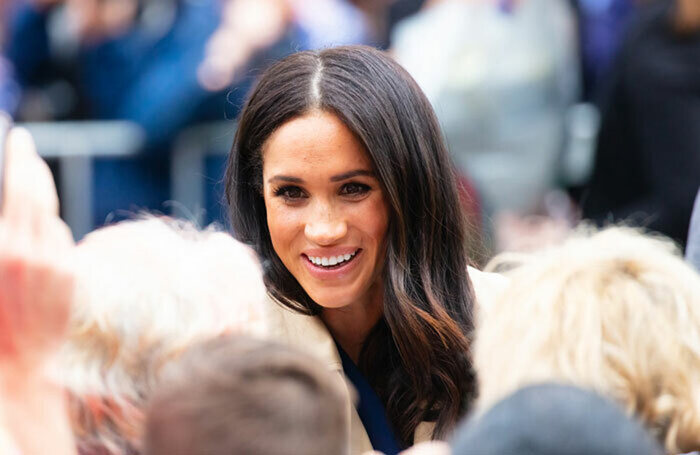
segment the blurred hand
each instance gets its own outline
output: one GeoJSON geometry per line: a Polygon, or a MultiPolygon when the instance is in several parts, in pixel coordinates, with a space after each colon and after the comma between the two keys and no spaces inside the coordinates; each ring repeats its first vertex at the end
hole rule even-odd
{"type": "Polygon", "coordinates": [[[198,69],[198,80],[205,89],[215,91],[225,88],[233,82],[240,71],[255,53],[273,44],[283,36],[292,17],[291,7],[288,0],[225,0],[223,7],[222,19],[220,25],[207,42],[205,57],[198,69]]]}
{"type": "MultiPolygon", "coordinates": [[[[13,438],[9,433],[6,428],[0,426],[0,452],[4,455],[20,455],[22,454],[13,438]]],[[[2,410],[0,407],[0,413],[2,410]]]]}
{"type": "MultiPolygon", "coordinates": [[[[106,38],[114,37],[126,32],[133,25],[138,9],[138,0],[66,0],[69,14],[74,24],[75,29],[83,41],[92,42],[99,41],[106,38]]],[[[56,1],[54,0],[40,0],[44,1],[56,1]]]]}
{"type": "Polygon", "coordinates": [[[58,200],[52,176],[46,164],[37,154],[31,136],[25,130],[15,129],[10,133],[6,152],[4,198],[0,220],[0,374],[24,372],[30,373],[44,364],[61,344],[68,320],[73,294],[74,281],[70,266],[74,243],[69,228],[58,218],[58,200]]]}

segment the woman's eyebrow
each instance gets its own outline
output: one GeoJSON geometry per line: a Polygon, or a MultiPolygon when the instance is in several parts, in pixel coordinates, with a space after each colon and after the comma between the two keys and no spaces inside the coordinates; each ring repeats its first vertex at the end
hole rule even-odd
{"type": "Polygon", "coordinates": [[[353,177],[360,176],[364,176],[375,177],[374,172],[367,170],[361,169],[357,169],[359,170],[355,170],[336,175],[331,177],[331,182],[336,182],[348,179],[353,177]]]}
{"type": "Polygon", "coordinates": [[[296,177],[289,176],[283,175],[277,175],[268,179],[268,183],[272,183],[276,181],[282,181],[292,183],[304,183],[303,179],[296,177]]]}

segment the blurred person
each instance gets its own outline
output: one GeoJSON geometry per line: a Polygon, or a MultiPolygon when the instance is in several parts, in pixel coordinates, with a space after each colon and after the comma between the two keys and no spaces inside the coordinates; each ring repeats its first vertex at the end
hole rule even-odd
{"type": "Polygon", "coordinates": [[[687,260],[700,272],[700,190],[699,190],[696,197],[691,218],[685,255],[687,260]]]}
{"type": "Polygon", "coordinates": [[[345,406],[345,388],[314,358],[283,345],[247,338],[226,336],[215,339],[189,350],[180,360],[169,367],[162,385],[155,393],[148,407],[143,455],[222,455],[226,454],[267,455],[303,454],[308,455],[348,455],[349,421],[345,406]]]}
{"type": "Polygon", "coordinates": [[[227,195],[235,237],[254,248],[262,261],[266,288],[281,320],[271,331],[282,341],[319,354],[333,370],[349,379],[358,391],[361,400],[351,412],[351,454],[373,449],[392,455],[419,442],[443,439],[467,411],[476,392],[470,350],[474,304],[489,299],[488,287],[498,287],[497,278],[468,267],[466,219],[461,210],[456,176],[431,106],[411,76],[386,54],[366,46],[342,46],[293,54],[268,68],[251,94],[241,114],[227,169],[227,195]]]}
{"type": "Polygon", "coordinates": [[[12,2],[9,0],[0,0],[0,111],[8,113],[14,113],[19,103],[20,95],[20,88],[14,73],[14,67],[10,61],[6,58],[7,38],[7,19],[11,11],[12,2]]]}
{"type": "Polygon", "coordinates": [[[80,452],[121,455],[138,452],[143,426],[146,402],[159,383],[161,369],[185,350],[196,343],[233,331],[261,336],[265,335],[264,290],[259,266],[252,252],[235,241],[227,234],[213,229],[202,231],[186,222],[150,217],[141,220],[127,221],[95,231],[81,240],[75,252],[76,295],[66,343],[62,350],[57,374],[71,395],[71,419],[80,452]]]}
{"type": "Polygon", "coordinates": [[[582,66],[583,98],[596,102],[600,94],[600,89],[604,84],[619,48],[629,21],[641,0],[573,0],[577,13],[582,66]]]}
{"type": "Polygon", "coordinates": [[[452,442],[452,455],[604,455],[663,455],[663,450],[639,423],[627,417],[617,405],[591,391],[570,386],[551,383],[524,387],[500,401],[482,415],[475,416],[461,425],[452,442]]]}
{"type": "MultiPolygon", "coordinates": [[[[13,66],[0,51],[0,111],[9,112],[14,112],[19,104],[20,92],[20,88],[15,78],[13,66]]],[[[2,47],[0,44],[0,50],[2,47]]]]}
{"type": "Polygon", "coordinates": [[[493,263],[502,267],[516,267],[505,273],[511,282],[490,306],[482,306],[478,321],[474,357],[475,366],[479,374],[479,409],[483,411],[505,396],[523,386],[544,381],[556,381],[591,389],[617,402],[629,415],[637,417],[665,447],[668,454],[700,450],[700,275],[680,257],[674,244],[667,239],[645,236],[630,228],[612,227],[599,232],[583,230],[560,246],[547,249],[523,258],[504,256],[493,263]]]}
{"type": "MultiPolygon", "coordinates": [[[[431,101],[445,134],[450,152],[460,172],[473,180],[482,199],[487,223],[500,212],[507,211],[522,215],[536,213],[542,210],[544,195],[557,184],[559,166],[565,138],[565,114],[570,105],[577,100],[579,83],[574,16],[568,3],[560,0],[517,0],[507,1],[485,0],[434,0],[426,3],[422,11],[398,24],[392,36],[392,51],[399,62],[407,68],[431,101]]],[[[488,223],[486,232],[493,229],[488,223]]]]}
{"type": "Polygon", "coordinates": [[[391,48],[391,32],[400,21],[410,16],[419,12],[426,2],[426,0],[395,0],[390,3],[389,10],[387,16],[387,23],[388,21],[387,29],[389,36],[385,37],[387,48],[391,48]]]}
{"type": "Polygon", "coordinates": [[[14,129],[10,134],[5,152],[0,221],[0,452],[9,455],[70,455],[74,453],[73,439],[66,413],[65,395],[50,373],[67,328],[71,306],[74,296],[74,275],[71,265],[71,258],[74,245],[70,231],[58,216],[58,200],[49,169],[36,153],[31,137],[24,129],[14,129]]]}
{"type": "Polygon", "coordinates": [[[593,173],[582,194],[580,202],[584,216],[600,224],[622,220],[626,223],[640,225],[668,236],[682,244],[686,240],[690,216],[700,177],[700,131],[696,126],[700,118],[700,72],[697,63],[700,58],[700,9],[696,0],[661,0],[648,3],[631,24],[615,62],[609,89],[605,99],[593,173]]]}
{"type": "MultiPolygon", "coordinates": [[[[15,65],[21,83],[28,88],[41,88],[52,81],[46,79],[69,73],[69,82],[74,84],[74,106],[61,115],[59,106],[50,107],[41,118],[28,118],[24,120],[51,120],[76,117],[131,120],[145,128],[149,145],[156,145],[168,140],[190,120],[209,94],[197,84],[195,68],[204,55],[204,44],[219,22],[219,4],[213,0],[192,1],[178,0],[13,0],[17,3],[9,20],[8,55],[15,65]]],[[[54,105],[71,100],[57,100],[54,105]]]]}
{"type": "Polygon", "coordinates": [[[348,0],[315,0],[311,2],[304,0],[224,0],[221,23],[208,41],[204,58],[197,70],[200,83],[209,90],[219,90],[243,79],[261,51],[268,49],[263,55],[265,59],[280,58],[292,51],[323,48],[335,45],[352,44],[368,44],[373,40],[369,22],[361,10],[348,0]],[[280,41],[287,44],[276,50],[269,48],[280,41]]]}
{"type": "Polygon", "coordinates": [[[123,218],[117,210],[151,209],[163,210],[162,202],[169,199],[169,146],[180,131],[193,122],[226,118],[228,108],[235,109],[235,104],[227,104],[227,94],[222,91],[212,93],[201,87],[197,79],[196,67],[204,57],[206,41],[219,23],[220,7],[218,0],[13,0],[16,5],[9,20],[7,56],[23,93],[15,116],[21,121],[90,120],[128,120],[142,127],[145,140],[144,155],[127,159],[99,158],[93,162],[94,199],[94,226],[101,226],[111,215],[111,220],[123,218]]]}

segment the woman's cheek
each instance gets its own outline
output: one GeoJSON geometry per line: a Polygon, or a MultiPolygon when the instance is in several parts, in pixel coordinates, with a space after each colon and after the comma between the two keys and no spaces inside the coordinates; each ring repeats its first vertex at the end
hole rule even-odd
{"type": "Polygon", "coordinates": [[[268,208],[267,220],[271,238],[275,249],[279,256],[283,256],[292,245],[293,241],[299,232],[303,232],[303,210],[278,204],[268,208]]]}
{"type": "Polygon", "coordinates": [[[366,204],[361,205],[355,213],[353,218],[362,226],[365,233],[378,243],[383,243],[387,234],[389,214],[387,205],[383,196],[378,196],[367,199],[366,204]]]}

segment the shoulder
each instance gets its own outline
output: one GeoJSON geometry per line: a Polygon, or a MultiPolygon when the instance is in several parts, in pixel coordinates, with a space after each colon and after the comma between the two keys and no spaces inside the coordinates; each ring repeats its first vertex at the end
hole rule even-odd
{"type": "Polygon", "coordinates": [[[479,309],[489,308],[491,304],[506,287],[508,283],[508,279],[503,274],[483,272],[468,266],[468,274],[473,287],[476,299],[476,303],[479,309]]]}

